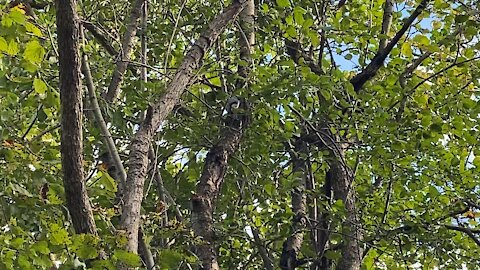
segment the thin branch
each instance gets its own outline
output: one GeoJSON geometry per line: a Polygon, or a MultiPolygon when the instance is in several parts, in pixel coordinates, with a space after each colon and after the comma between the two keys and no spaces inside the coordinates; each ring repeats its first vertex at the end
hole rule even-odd
{"type": "Polygon", "coordinates": [[[95,38],[99,43],[110,55],[115,56],[118,54],[118,53],[112,45],[111,46],[112,42],[105,36],[108,36],[104,33],[105,32],[91,22],[86,21],[82,19],[82,24],[85,29],[89,30],[89,31],[95,38]]]}
{"type": "Polygon", "coordinates": [[[416,89],[426,82],[429,81],[434,78],[446,71],[454,67],[464,64],[480,59],[480,56],[479,56],[459,62],[456,62],[436,72],[428,77],[424,79],[416,85],[411,89],[411,92],[415,91],[416,89]]]}
{"type": "Polygon", "coordinates": [[[42,137],[48,133],[52,132],[53,131],[61,126],[60,122],[59,124],[57,124],[45,130],[41,133],[37,135],[29,141],[36,141],[40,139],[42,137]]]}
{"type": "Polygon", "coordinates": [[[379,43],[379,47],[377,53],[378,53],[385,49],[387,42],[387,37],[392,23],[393,5],[393,0],[386,0],[384,4],[384,10],[383,17],[381,34],[382,36],[379,43]]]}
{"type": "Polygon", "coordinates": [[[119,194],[122,195],[126,180],[126,173],[113,139],[108,129],[107,124],[103,117],[96,95],[94,84],[90,68],[88,62],[88,57],[85,53],[82,58],[82,70],[85,77],[87,89],[95,120],[99,126],[102,136],[108,151],[109,157],[111,158],[118,173],[117,177],[119,182],[119,194]]]}
{"type": "Polygon", "coordinates": [[[353,77],[350,81],[354,88],[354,90],[358,92],[364,85],[368,81],[374,76],[383,65],[385,60],[404,34],[416,19],[423,11],[431,0],[423,0],[419,5],[405,22],[400,30],[396,34],[388,44],[384,50],[378,52],[372,60],[362,72],[353,77]]]}
{"type": "Polygon", "coordinates": [[[276,269],[274,267],[273,261],[264,243],[262,238],[260,236],[258,229],[254,228],[252,228],[252,233],[254,237],[254,242],[258,249],[259,249],[259,253],[263,261],[263,266],[264,264],[265,269],[270,270],[276,269]]]}
{"type": "Polygon", "coordinates": [[[471,229],[464,227],[455,226],[451,225],[446,225],[444,226],[448,229],[457,231],[465,233],[480,247],[480,242],[479,238],[476,237],[474,233],[473,233],[471,229]]]}
{"type": "Polygon", "coordinates": [[[137,31],[138,23],[140,17],[142,12],[142,7],[146,1],[144,0],[135,0],[132,8],[127,28],[122,41],[122,46],[121,51],[119,54],[119,58],[123,61],[117,61],[115,70],[114,71],[111,82],[105,95],[105,100],[108,102],[113,103],[117,97],[120,91],[120,86],[123,80],[124,76],[126,70],[128,65],[127,61],[122,60],[129,60],[133,49],[133,42],[137,31]]]}

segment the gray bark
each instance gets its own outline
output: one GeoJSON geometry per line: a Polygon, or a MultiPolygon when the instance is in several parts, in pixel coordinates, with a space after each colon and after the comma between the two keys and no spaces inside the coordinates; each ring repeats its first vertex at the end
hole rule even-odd
{"type": "Polygon", "coordinates": [[[129,169],[127,177],[127,182],[124,197],[124,205],[120,223],[121,227],[127,231],[128,242],[127,249],[132,252],[136,252],[138,245],[138,231],[140,219],[140,210],[143,194],[143,189],[148,163],[148,156],[149,144],[160,124],[164,121],[180,98],[194,75],[194,71],[200,67],[202,58],[223,31],[227,24],[235,19],[246,4],[246,0],[236,0],[213,20],[185,56],[184,60],[178,69],[173,79],[167,88],[166,92],[154,106],[148,109],[146,116],[139,129],[132,140],[130,148],[129,163],[129,169]]]}

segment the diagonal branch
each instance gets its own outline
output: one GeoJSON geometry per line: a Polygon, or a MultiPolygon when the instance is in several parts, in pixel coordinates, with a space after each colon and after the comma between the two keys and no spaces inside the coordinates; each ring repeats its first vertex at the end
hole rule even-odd
{"type": "MultiPolygon", "coordinates": [[[[201,259],[203,269],[215,270],[219,269],[218,258],[213,216],[217,198],[224,180],[228,167],[228,162],[240,145],[241,140],[249,123],[249,117],[250,110],[246,101],[233,96],[229,99],[237,101],[236,105],[241,112],[237,113],[232,109],[228,108],[234,106],[227,104],[226,108],[228,113],[226,117],[225,126],[221,131],[220,138],[218,142],[210,149],[206,157],[202,173],[196,188],[196,193],[192,195],[191,201],[192,203],[192,227],[196,235],[202,239],[202,243],[196,246],[196,254],[201,259]]],[[[254,32],[254,0],[247,0],[245,7],[240,14],[240,32],[239,36],[240,58],[249,64],[243,67],[239,66],[239,78],[235,84],[236,87],[232,93],[243,88],[248,89],[249,84],[247,79],[250,74],[250,70],[253,68],[251,55],[255,39],[254,32]]]]}
{"type": "Polygon", "coordinates": [[[106,101],[112,103],[114,102],[118,95],[120,90],[120,86],[123,80],[125,72],[127,68],[130,57],[133,50],[133,41],[136,34],[139,21],[142,11],[142,7],[146,1],[144,0],[135,0],[131,12],[127,28],[122,41],[122,47],[118,57],[115,69],[113,73],[112,79],[105,96],[106,101]]]}
{"type": "Polygon", "coordinates": [[[112,45],[110,40],[105,36],[107,36],[104,32],[104,31],[94,24],[90,22],[86,21],[82,21],[82,24],[85,29],[89,30],[89,31],[95,38],[100,44],[109,54],[113,56],[118,54],[118,53],[112,45]]]}
{"type": "Polygon", "coordinates": [[[396,34],[388,44],[385,49],[378,52],[372,60],[362,72],[353,77],[350,81],[354,88],[354,90],[358,92],[364,85],[368,81],[374,76],[383,65],[385,60],[404,34],[416,19],[423,11],[427,6],[430,0],[423,0],[419,5],[405,22],[401,29],[396,34]]]}
{"type": "Polygon", "coordinates": [[[451,225],[446,225],[444,226],[448,229],[457,231],[462,232],[466,234],[480,247],[480,239],[475,236],[475,235],[471,229],[464,227],[455,226],[451,225]]]}
{"type": "Polygon", "coordinates": [[[378,52],[380,52],[385,49],[385,48],[387,44],[387,36],[390,30],[390,29],[392,22],[393,4],[393,0],[386,0],[384,4],[384,9],[382,25],[381,35],[383,35],[380,40],[379,45],[378,52]]]}
{"type": "Polygon", "coordinates": [[[127,249],[132,252],[136,252],[138,243],[138,233],[140,218],[140,209],[143,196],[143,189],[148,163],[148,159],[149,143],[161,124],[166,118],[178,102],[182,94],[194,76],[194,72],[201,66],[201,61],[205,54],[223,31],[227,25],[237,17],[246,4],[247,0],[236,0],[214,19],[207,27],[187,53],[182,63],[178,69],[173,79],[167,88],[165,94],[160,98],[158,102],[148,109],[145,119],[140,126],[132,141],[130,148],[129,163],[129,169],[127,177],[127,183],[124,196],[124,205],[120,223],[121,227],[127,231],[128,242],[127,249]]]}

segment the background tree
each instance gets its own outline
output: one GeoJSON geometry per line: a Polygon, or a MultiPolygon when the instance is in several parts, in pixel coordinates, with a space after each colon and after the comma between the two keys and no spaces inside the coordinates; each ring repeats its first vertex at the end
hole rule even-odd
{"type": "Polygon", "coordinates": [[[335,269],[476,268],[480,259],[478,127],[479,51],[480,8],[477,1],[357,1],[192,1],[188,0],[148,1],[148,14],[144,1],[84,1],[75,5],[73,1],[44,2],[28,1],[1,2],[0,15],[0,123],[1,213],[0,269],[39,269],[85,267],[104,269],[143,267],[165,269],[335,269]],[[83,117],[81,113],[80,78],[84,78],[83,117]],[[71,198],[81,198],[81,203],[71,203],[71,198]],[[66,161],[74,157],[71,169],[66,161]]]}

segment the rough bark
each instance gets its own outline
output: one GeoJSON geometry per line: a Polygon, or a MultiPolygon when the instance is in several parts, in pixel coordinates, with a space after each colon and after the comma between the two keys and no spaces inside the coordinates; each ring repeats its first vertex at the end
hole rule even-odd
{"type": "Polygon", "coordinates": [[[283,244],[282,253],[280,257],[280,268],[283,270],[294,270],[303,263],[298,257],[304,238],[304,230],[305,232],[307,222],[306,217],[306,201],[305,188],[307,180],[307,175],[306,160],[299,157],[299,155],[308,153],[308,147],[304,141],[299,139],[296,143],[295,150],[292,154],[294,162],[294,166],[293,170],[295,174],[299,176],[291,193],[292,203],[292,210],[294,214],[294,217],[292,221],[292,233],[283,244]]]}
{"type": "Polygon", "coordinates": [[[222,135],[218,143],[211,149],[207,155],[200,179],[196,189],[196,193],[191,197],[192,207],[192,226],[194,231],[197,236],[201,237],[202,243],[196,246],[196,253],[202,263],[202,269],[209,270],[215,270],[219,269],[217,258],[217,249],[215,244],[214,223],[213,214],[217,197],[224,179],[228,166],[228,160],[238,147],[242,138],[247,120],[246,116],[233,115],[227,122],[226,127],[222,130],[222,135]],[[240,119],[232,119],[238,116],[240,119]]]}
{"type": "Polygon", "coordinates": [[[356,270],[360,269],[363,253],[363,233],[361,229],[361,225],[356,207],[356,201],[355,190],[352,186],[353,178],[349,168],[340,160],[344,160],[344,154],[343,149],[340,149],[338,156],[330,161],[329,163],[332,176],[332,187],[335,200],[342,200],[344,203],[346,214],[345,220],[343,223],[342,234],[344,235],[342,248],[341,250],[342,256],[336,268],[338,270],[356,270]]]}
{"type": "Polygon", "coordinates": [[[124,205],[120,223],[122,228],[126,229],[128,240],[127,249],[132,252],[136,252],[138,244],[138,232],[140,217],[140,208],[142,200],[144,183],[148,162],[148,157],[149,143],[160,125],[172,110],[194,75],[194,71],[200,67],[202,58],[223,31],[227,24],[235,19],[246,4],[246,0],[236,0],[213,20],[188,52],[170,84],[167,88],[166,92],[154,106],[149,108],[147,112],[146,117],[133,139],[130,147],[129,164],[129,169],[127,177],[127,183],[124,198],[124,205]]]}
{"type": "Polygon", "coordinates": [[[76,0],[56,0],[56,15],[59,59],[59,74],[61,109],[61,147],[63,180],[67,205],[70,215],[72,219],[72,223],[76,233],[88,233],[95,234],[97,233],[92,211],[84,179],[83,158],[82,123],[82,91],[80,73],[79,37],[80,33],[79,22],[76,12],[76,0]]]}
{"type": "Polygon", "coordinates": [[[107,102],[114,102],[118,95],[120,90],[120,86],[123,80],[125,72],[127,68],[129,59],[131,54],[133,50],[133,41],[136,34],[138,25],[139,23],[139,19],[142,13],[142,7],[146,1],[144,0],[135,0],[133,4],[126,30],[122,42],[122,47],[118,57],[116,60],[116,67],[113,73],[112,79],[108,88],[105,98],[107,102]]]}
{"type": "MultiPolygon", "coordinates": [[[[192,205],[192,227],[197,237],[201,237],[202,243],[196,246],[196,253],[202,263],[202,269],[211,270],[215,270],[219,269],[217,258],[217,246],[215,242],[214,223],[213,216],[217,199],[228,168],[228,161],[232,155],[239,146],[244,133],[249,123],[249,109],[246,101],[242,100],[240,105],[242,113],[237,114],[229,112],[218,143],[212,147],[207,155],[201,176],[195,192],[191,199],[192,205]]],[[[242,11],[240,15],[240,23],[241,27],[239,36],[240,58],[249,64],[246,66],[239,66],[239,78],[236,83],[236,89],[248,87],[248,78],[250,70],[253,66],[251,56],[253,45],[255,40],[254,25],[254,12],[255,8],[253,0],[246,0],[246,6],[242,11]]]]}

